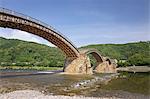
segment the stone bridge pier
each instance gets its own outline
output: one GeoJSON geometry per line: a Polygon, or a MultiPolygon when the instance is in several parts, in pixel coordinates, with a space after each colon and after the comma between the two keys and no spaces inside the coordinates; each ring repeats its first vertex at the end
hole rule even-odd
{"type": "Polygon", "coordinates": [[[116,65],[112,64],[108,64],[110,63],[107,61],[103,61],[105,62],[100,63],[94,68],[94,72],[99,73],[116,73],[116,65]]]}
{"type": "Polygon", "coordinates": [[[88,56],[86,54],[82,54],[77,58],[66,58],[65,62],[64,66],[65,64],[63,71],[68,74],[93,74],[93,68],[91,66],[90,60],[88,56]]]}
{"type": "Polygon", "coordinates": [[[66,58],[65,62],[64,71],[65,73],[70,74],[93,74],[93,71],[97,73],[115,73],[116,71],[116,64],[113,63],[111,59],[104,57],[102,57],[96,49],[83,49],[85,50],[80,50],[80,54],[78,58],[66,58]],[[91,64],[88,54],[89,54],[93,55],[97,62],[95,67],[92,67],[91,64]]]}

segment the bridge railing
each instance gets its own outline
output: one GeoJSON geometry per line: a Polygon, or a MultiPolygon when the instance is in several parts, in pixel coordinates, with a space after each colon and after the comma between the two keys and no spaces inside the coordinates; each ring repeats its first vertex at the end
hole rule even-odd
{"type": "Polygon", "coordinates": [[[0,7],[0,12],[3,13],[9,14],[12,15],[23,18],[24,19],[29,20],[43,26],[50,29],[54,31],[60,36],[67,40],[69,43],[70,41],[70,43],[76,50],[77,48],[66,36],[59,31],[57,30],[53,27],[43,22],[38,20],[38,19],[33,18],[24,14],[20,13],[17,12],[12,10],[0,7]]]}
{"type": "Polygon", "coordinates": [[[2,12],[16,16],[26,19],[39,24],[51,29],[55,31],[58,31],[56,29],[49,25],[36,19],[21,13],[15,12],[15,11],[4,8],[1,8],[0,6],[0,12],[2,12]]]}

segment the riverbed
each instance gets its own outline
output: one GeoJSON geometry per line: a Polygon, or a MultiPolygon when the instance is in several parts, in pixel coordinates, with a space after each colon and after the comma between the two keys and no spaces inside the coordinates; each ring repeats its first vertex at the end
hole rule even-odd
{"type": "Polygon", "coordinates": [[[91,83],[95,78],[103,78],[107,79],[111,74],[104,74],[84,75],[66,75],[58,74],[63,71],[45,71],[25,70],[1,70],[0,73],[0,93],[2,94],[12,92],[18,90],[33,90],[38,91],[46,95],[56,95],[75,96],[95,97],[116,97],[120,98],[133,99],[138,97],[143,99],[144,98],[148,98],[150,94],[149,87],[149,73],[144,74],[144,73],[137,74],[131,73],[125,73],[118,76],[110,81],[106,83],[105,82],[103,83],[98,80],[98,81],[91,83]],[[83,86],[76,89],[71,87],[81,82],[86,82],[86,80],[90,82],[89,86],[83,85],[83,86]]]}

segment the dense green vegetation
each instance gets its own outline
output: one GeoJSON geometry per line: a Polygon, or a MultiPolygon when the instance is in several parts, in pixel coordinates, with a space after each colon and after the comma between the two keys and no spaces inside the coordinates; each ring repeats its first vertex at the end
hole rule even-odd
{"type": "Polygon", "coordinates": [[[43,45],[31,42],[27,42],[23,41],[10,39],[0,38],[0,60],[1,66],[33,66],[43,66],[48,67],[63,66],[64,62],[64,55],[59,49],[54,47],[50,47],[43,45]]]}
{"type": "Polygon", "coordinates": [[[95,48],[99,50],[103,56],[109,56],[111,58],[117,59],[118,61],[118,65],[121,66],[137,65],[150,65],[150,42],[148,41],[146,42],[138,42],[134,43],[120,44],[104,44],[90,45],[83,47],[86,48],[95,48]]]}
{"type": "MultiPolygon", "coordinates": [[[[63,53],[57,48],[39,44],[31,42],[27,42],[19,40],[13,39],[9,39],[1,38],[0,36],[0,65],[3,66],[35,66],[54,67],[61,67],[63,66],[65,57],[63,53]]],[[[138,65],[150,65],[149,49],[150,43],[149,41],[145,42],[141,42],[124,44],[104,44],[90,45],[83,47],[86,48],[95,48],[99,50],[103,56],[108,56],[111,58],[117,59],[118,60],[118,64],[119,66],[138,65]]]]}

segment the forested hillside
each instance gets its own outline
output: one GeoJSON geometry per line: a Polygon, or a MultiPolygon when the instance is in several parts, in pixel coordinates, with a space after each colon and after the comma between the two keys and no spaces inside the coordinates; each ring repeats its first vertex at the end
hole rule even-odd
{"type": "Polygon", "coordinates": [[[150,42],[148,41],[146,42],[138,42],[134,43],[120,44],[104,44],[90,45],[83,47],[86,48],[95,48],[99,50],[103,56],[110,56],[108,57],[116,59],[118,60],[118,64],[122,66],[123,65],[150,65],[150,42]]]}
{"type": "MultiPolygon", "coordinates": [[[[11,65],[18,66],[45,66],[49,67],[54,66],[63,66],[65,57],[63,53],[57,48],[39,44],[31,42],[27,42],[19,40],[13,39],[9,39],[1,38],[0,36],[0,65],[3,66],[13,66],[11,65]]],[[[81,48],[95,48],[99,50],[103,56],[106,56],[117,59],[119,61],[119,65],[123,66],[124,65],[150,65],[150,51],[149,53],[150,42],[148,41],[146,42],[142,42],[123,44],[105,44],[89,45],[81,48]]]]}
{"type": "Polygon", "coordinates": [[[51,47],[49,47],[45,45],[37,44],[37,43],[21,41],[22,40],[10,39],[0,38],[0,61],[1,65],[20,65],[25,66],[23,65],[29,66],[27,65],[38,66],[63,66],[64,60],[64,56],[62,52],[57,48],[51,47]]]}

